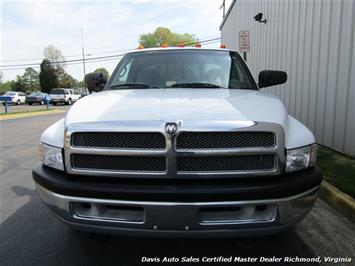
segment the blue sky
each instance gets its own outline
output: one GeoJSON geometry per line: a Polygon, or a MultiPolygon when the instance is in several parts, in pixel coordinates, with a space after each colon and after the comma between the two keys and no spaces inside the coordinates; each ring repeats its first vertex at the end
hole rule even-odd
{"type": "MultiPolygon", "coordinates": [[[[111,2],[103,1],[59,1],[36,2],[32,1],[18,2],[4,2],[0,4],[1,10],[0,24],[1,30],[0,40],[1,50],[0,65],[6,65],[26,63],[36,63],[41,61],[44,47],[48,45],[55,45],[67,59],[75,59],[80,58],[81,48],[80,29],[83,28],[85,48],[85,52],[93,57],[117,54],[125,50],[136,48],[138,44],[139,34],[151,32],[158,26],[168,27],[173,31],[181,33],[193,33],[201,40],[220,36],[219,27],[222,15],[220,8],[221,0],[168,0],[164,1],[156,0],[132,0],[130,1],[115,1],[111,2]],[[20,59],[34,59],[27,61],[8,61],[20,59]]],[[[91,62],[86,64],[87,72],[93,71],[98,67],[106,67],[111,73],[117,63],[118,59],[104,62],[91,62]]],[[[82,64],[67,65],[65,69],[69,74],[78,79],[82,79],[83,75],[82,64]]],[[[2,70],[5,80],[14,79],[16,75],[23,74],[24,68],[15,70],[2,70]]],[[[219,43],[209,44],[209,47],[218,47],[219,43]]]]}

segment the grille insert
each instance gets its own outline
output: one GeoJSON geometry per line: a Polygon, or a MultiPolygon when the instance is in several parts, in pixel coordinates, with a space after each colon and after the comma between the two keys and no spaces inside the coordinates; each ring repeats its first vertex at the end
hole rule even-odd
{"type": "Polygon", "coordinates": [[[177,171],[180,172],[235,172],[272,170],[275,169],[275,165],[276,161],[274,155],[268,155],[251,155],[229,156],[202,157],[181,157],[177,158],[177,171]]]}
{"type": "Polygon", "coordinates": [[[186,150],[203,149],[225,149],[242,148],[265,147],[274,147],[276,144],[275,135],[271,132],[182,132],[177,136],[176,145],[176,149],[186,150]]]}
{"type": "Polygon", "coordinates": [[[104,148],[129,149],[165,149],[165,137],[161,133],[155,132],[77,132],[72,134],[72,146],[77,147],[104,148]]]}
{"type": "Polygon", "coordinates": [[[71,162],[72,168],[77,169],[111,171],[116,171],[151,172],[164,172],[166,169],[166,161],[164,157],[154,157],[122,156],[102,155],[80,154],[71,154],[71,162]]]}

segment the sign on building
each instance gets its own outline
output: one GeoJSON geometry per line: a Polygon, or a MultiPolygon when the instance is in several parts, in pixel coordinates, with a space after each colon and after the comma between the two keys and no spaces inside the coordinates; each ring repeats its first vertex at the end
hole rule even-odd
{"type": "Polygon", "coordinates": [[[250,44],[249,31],[247,30],[243,31],[240,31],[239,34],[239,51],[242,53],[246,52],[250,52],[250,44]]]}

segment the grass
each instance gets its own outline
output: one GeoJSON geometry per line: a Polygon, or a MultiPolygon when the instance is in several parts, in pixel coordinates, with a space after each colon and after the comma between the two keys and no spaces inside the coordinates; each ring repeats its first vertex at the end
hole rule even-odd
{"type": "Polygon", "coordinates": [[[30,110],[26,110],[14,112],[8,112],[6,115],[3,111],[3,113],[0,113],[0,116],[12,115],[16,114],[20,114],[31,113],[37,112],[52,111],[57,109],[54,108],[49,108],[48,110],[46,109],[42,109],[30,110]]]}
{"type": "Polygon", "coordinates": [[[319,145],[318,153],[318,157],[317,164],[321,169],[325,179],[332,184],[345,193],[355,198],[355,159],[332,150],[319,145]]]}

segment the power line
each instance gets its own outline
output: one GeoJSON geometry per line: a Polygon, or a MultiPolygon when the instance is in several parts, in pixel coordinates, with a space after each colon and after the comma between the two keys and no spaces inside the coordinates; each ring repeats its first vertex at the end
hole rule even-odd
{"type": "MultiPolygon", "coordinates": [[[[14,70],[23,69],[29,67],[35,68],[39,68],[39,67],[41,63],[28,63],[24,64],[3,65],[0,66],[1,70],[14,70]]],[[[85,58],[85,62],[89,63],[90,62],[99,62],[117,59],[125,55],[125,53],[120,54],[110,55],[89,58],[85,58]]],[[[58,61],[56,63],[69,65],[82,64],[83,60],[82,57],[81,59],[77,59],[58,61]]],[[[213,38],[211,39],[198,41],[194,42],[186,43],[185,45],[187,46],[199,43],[211,44],[219,41],[221,39],[219,38],[213,38]]],[[[129,49],[132,50],[136,50],[134,49],[129,49]]]]}
{"type": "MultiPolygon", "coordinates": [[[[88,62],[86,58],[85,61],[86,65],[87,64],[99,62],[103,62],[107,61],[116,60],[124,56],[122,54],[121,56],[117,56],[113,58],[98,59],[89,61],[88,62]]],[[[19,70],[27,68],[28,67],[16,67],[12,68],[2,68],[0,69],[1,71],[3,70],[7,71],[8,70],[19,70]]],[[[77,65],[82,65],[82,61],[77,61],[79,62],[74,62],[67,64],[68,66],[77,65]]],[[[38,65],[34,66],[31,66],[31,68],[39,69],[41,67],[38,65]]]]}
{"type": "MultiPolygon", "coordinates": [[[[122,49],[120,50],[103,51],[99,52],[88,52],[84,55],[86,56],[90,56],[100,54],[107,54],[119,52],[125,52],[133,50],[131,49],[122,49]]],[[[23,62],[28,61],[43,60],[43,56],[42,58],[23,59],[19,59],[5,60],[0,60],[0,62],[23,62]]],[[[74,55],[66,55],[65,58],[80,57],[83,55],[81,54],[78,54],[74,55]]]]}

